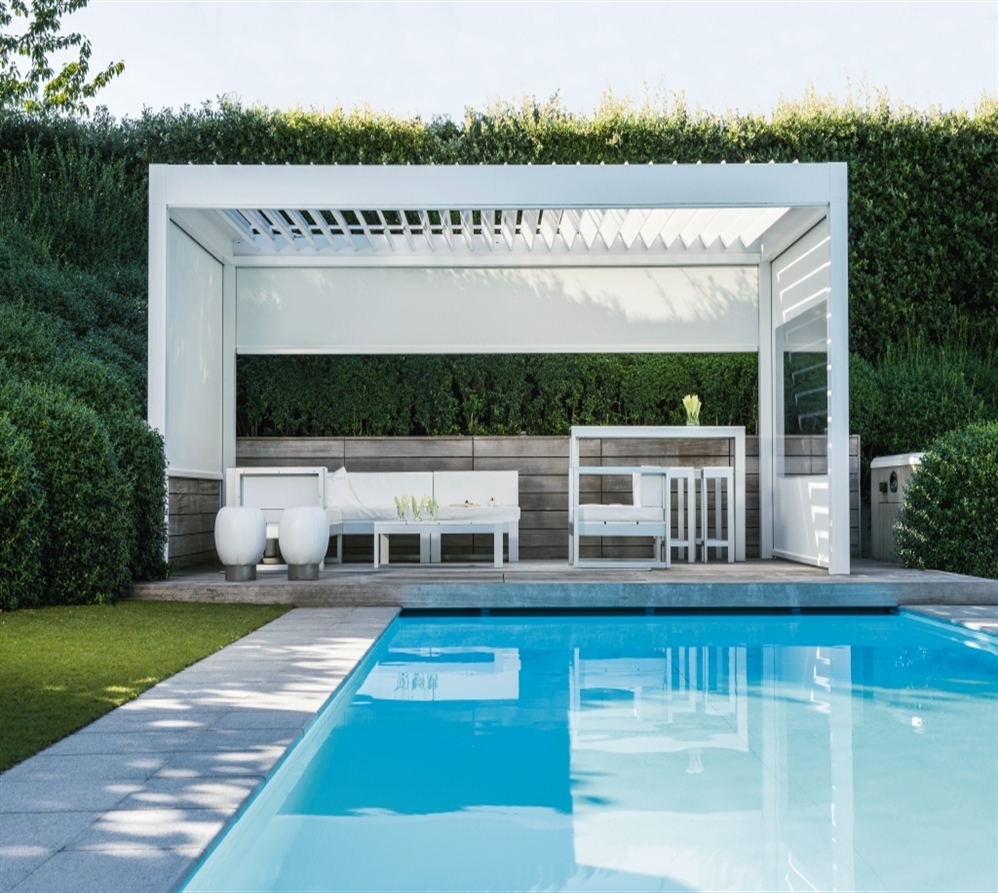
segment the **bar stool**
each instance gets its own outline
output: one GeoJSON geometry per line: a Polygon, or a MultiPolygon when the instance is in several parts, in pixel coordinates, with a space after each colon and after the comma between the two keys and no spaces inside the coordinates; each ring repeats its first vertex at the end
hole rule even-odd
{"type": "Polygon", "coordinates": [[[702,559],[705,564],[708,559],[708,548],[714,548],[718,553],[721,548],[726,548],[728,563],[734,563],[734,548],[733,499],[734,471],[731,466],[724,467],[707,467],[700,469],[699,475],[701,486],[701,536],[699,540],[702,544],[702,559]],[[714,537],[708,537],[708,504],[709,484],[712,480],[714,485],[714,537]],[[722,481],[726,482],[728,521],[726,528],[726,535],[722,539],[722,481]]]}
{"type": "MultiPolygon", "coordinates": [[[[688,562],[695,562],[696,537],[695,490],[696,470],[691,467],[669,467],[665,483],[669,496],[665,501],[665,507],[670,509],[672,481],[677,480],[677,528],[678,538],[670,535],[668,539],[655,537],[655,558],[664,562],[669,567],[671,563],[671,548],[678,548],[678,556],[681,560],[688,552],[688,562]],[[668,549],[668,553],[662,556],[662,549],[668,549]]],[[[635,507],[653,507],[663,506],[660,475],[633,473],[632,478],[632,502],[635,507]]],[[[671,517],[667,517],[665,522],[671,526],[671,517]]]]}

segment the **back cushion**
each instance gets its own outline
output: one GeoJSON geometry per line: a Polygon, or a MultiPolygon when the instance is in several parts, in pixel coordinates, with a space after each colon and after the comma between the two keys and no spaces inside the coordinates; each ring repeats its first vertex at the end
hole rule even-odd
{"type": "Polygon", "coordinates": [[[663,484],[661,475],[652,475],[632,474],[632,497],[634,506],[651,507],[661,507],[663,503],[663,484]]]}
{"type": "Polygon", "coordinates": [[[459,471],[457,472],[433,472],[434,486],[433,495],[441,506],[446,506],[468,502],[486,505],[494,498],[499,504],[506,506],[518,506],[518,471],[459,471]]]}
{"type": "Polygon", "coordinates": [[[365,506],[393,506],[395,498],[406,494],[420,501],[424,495],[433,495],[433,472],[407,472],[361,473],[350,472],[349,477],[350,486],[360,503],[365,506]]]}

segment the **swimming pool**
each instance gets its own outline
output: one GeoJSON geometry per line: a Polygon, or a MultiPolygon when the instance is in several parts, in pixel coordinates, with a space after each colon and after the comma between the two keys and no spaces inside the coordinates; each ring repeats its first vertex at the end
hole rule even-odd
{"type": "Polygon", "coordinates": [[[397,620],[187,882],[186,891],[259,890],[932,890],[994,890],[998,885],[998,646],[995,639],[904,615],[744,616],[404,617],[397,620]]]}

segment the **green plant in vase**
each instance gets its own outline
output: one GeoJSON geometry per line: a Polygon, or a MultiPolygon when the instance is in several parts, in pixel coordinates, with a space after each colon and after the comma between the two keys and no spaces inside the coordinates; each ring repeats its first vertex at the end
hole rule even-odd
{"type": "Polygon", "coordinates": [[[699,419],[702,403],[697,395],[688,395],[683,398],[683,405],[687,414],[687,418],[686,422],[687,426],[699,426],[700,422],[699,419]]]}
{"type": "Polygon", "coordinates": [[[399,520],[403,522],[407,521],[407,511],[410,498],[408,494],[403,494],[400,499],[399,497],[395,497],[395,502],[398,514],[399,520]]]}

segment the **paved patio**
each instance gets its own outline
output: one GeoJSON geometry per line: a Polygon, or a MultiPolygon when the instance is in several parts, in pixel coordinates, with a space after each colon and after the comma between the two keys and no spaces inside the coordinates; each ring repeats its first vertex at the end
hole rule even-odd
{"type": "Polygon", "coordinates": [[[172,891],[192,869],[196,861],[398,613],[394,608],[326,608],[291,612],[163,682],[76,733],[0,775],[0,891],[124,891],[172,891]]]}
{"type": "Polygon", "coordinates": [[[565,561],[521,561],[496,569],[489,563],[449,562],[441,564],[402,563],[374,569],[370,563],[328,564],[317,581],[288,582],[286,568],[273,565],[259,570],[256,582],[226,583],[218,566],[181,571],[166,581],[135,584],[132,596],[139,599],[293,604],[300,607],[374,605],[429,609],[590,609],[611,608],[718,609],[749,608],[772,609],[838,607],[844,608],[889,607],[914,604],[998,605],[998,581],[942,572],[907,569],[895,564],[854,559],[849,576],[830,576],[826,570],[789,561],[756,559],[738,563],[716,562],[690,564],[676,560],[670,569],[642,571],[611,568],[575,569],[565,561]]]}

